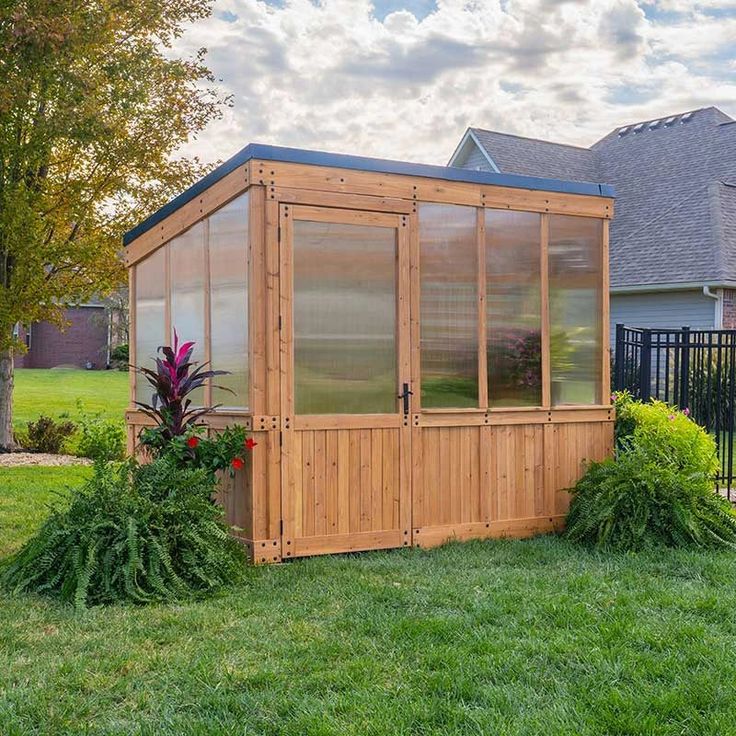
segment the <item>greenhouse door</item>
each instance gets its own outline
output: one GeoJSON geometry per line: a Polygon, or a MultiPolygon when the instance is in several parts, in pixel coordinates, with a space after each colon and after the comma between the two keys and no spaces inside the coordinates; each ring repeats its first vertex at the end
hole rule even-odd
{"type": "Polygon", "coordinates": [[[283,527],[282,558],[357,550],[407,546],[411,544],[410,412],[409,293],[409,220],[397,214],[282,204],[280,210],[280,349],[282,434],[281,469],[283,527]]]}

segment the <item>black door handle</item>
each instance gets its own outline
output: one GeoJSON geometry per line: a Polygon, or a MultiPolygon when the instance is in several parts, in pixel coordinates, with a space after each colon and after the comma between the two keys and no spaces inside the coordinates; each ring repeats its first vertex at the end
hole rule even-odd
{"type": "Polygon", "coordinates": [[[403,411],[404,415],[409,415],[409,396],[413,395],[413,392],[409,388],[409,383],[404,382],[403,385],[403,389],[402,393],[398,395],[398,398],[403,400],[403,411]]]}

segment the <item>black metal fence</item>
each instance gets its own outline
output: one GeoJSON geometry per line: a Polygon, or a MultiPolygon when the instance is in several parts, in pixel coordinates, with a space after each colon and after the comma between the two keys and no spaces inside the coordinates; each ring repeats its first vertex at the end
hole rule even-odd
{"type": "Polygon", "coordinates": [[[727,491],[730,500],[734,484],[734,406],[736,399],[736,330],[692,330],[688,327],[676,329],[633,328],[617,323],[613,371],[613,383],[616,390],[628,389],[636,399],[656,398],[689,410],[692,418],[714,436],[718,449],[720,471],[717,480],[719,486],[727,491]]]}

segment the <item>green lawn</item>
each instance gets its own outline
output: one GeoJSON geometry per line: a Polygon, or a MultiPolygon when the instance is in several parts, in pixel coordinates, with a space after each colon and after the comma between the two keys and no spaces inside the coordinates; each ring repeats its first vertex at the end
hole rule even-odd
{"type": "MultiPolygon", "coordinates": [[[[82,616],[48,601],[26,597],[0,599],[0,733],[6,736],[24,734],[277,735],[472,734],[505,735],[736,734],[736,555],[676,552],[611,557],[583,551],[551,537],[528,541],[477,542],[429,551],[405,550],[295,561],[280,566],[249,569],[245,585],[207,602],[137,608],[95,609],[82,616]]],[[[87,470],[34,469],[30,472],[0,471],[0,521],[4,552],[17,546],[39,520],[52,489],[87,470]]]]}
{"type": "Polygon", "coordinates": [[[20,369],[15,372],[14,423],[17,428],[43,414],[56,418],[67,416],[74,419],[78,416],[76,401],[80,399],[86,411],[92,413],[100,412],[107,418],[123,419],[128,403],[128,373],[119,371],[90,371],[71,369],[20,369]]]}

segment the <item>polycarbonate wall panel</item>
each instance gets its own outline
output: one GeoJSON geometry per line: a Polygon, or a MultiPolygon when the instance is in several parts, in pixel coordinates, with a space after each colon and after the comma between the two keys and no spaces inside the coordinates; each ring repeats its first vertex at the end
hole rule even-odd
{"type": "Polygon", "coordinates": [[[212,370],[228,370],[230,374],[213,379],[212,402],[230,408],[248,408],[248,235],[248,194],[243,194],[209,217],[210,305],[211,323],[210,330],[212,370]]]}
{"type": "Polygon", "coordinates": [[[549,219],[549,281],[550,303],[551,383],[553,405],[578,404],[596,404],[601,402],[602,330],[601,316],[602,288],[602,220],[571,216],[551,215],[549,219]]]}
{"type": "Polygon", "coordinates": [[[487,209],[485,215],[487,338],[488,394],[490,407],[537,406],[542,404],[540,251],[541,247],[541,216],[534,213],[487,209]]]}
{"type": "Polygon", "coordinates": [[[478,406],[478,321],[476,209],[472,207],[440,204],[421,204],[419,209],[420,269],[421,287],[420,291],[421,405],[425,408],[462,408],[478,406]]]}
{"type": "MultiPolygon", "coordinates": [[[[192,360],[201,364],[205,361],[205,253],[204,246],[205,224],[200,222],[170,242],[171,304],[171,327],[177,331],[180,341],[195,341],[195,346],[192,360]]],[[[190,396],[194,405],[202,405],[204,401],[203,389],[199,389],[190,396]]]]}
{"type": "MultiPolygon", "coordinates": [[[[165,308],[166,296],[165,291],[166,277],[165,273],[166,263],[166,247],[162,247],[135,265],[135,359],[137,365],[152,368],[157,348],[166,343],[165,308]]],[[[152,390],[146,380],[140,374],[136,379],[136,400],[147,403],[151,402],[152,390]]]]}
{"type": "Polygon", "coordinates": [[[293,225],[294,296],[293,304],[295,384],[295,411],[299,414],[335,414],[392,413],[397,410],[396,288],[397,276],[397,241],[395,228],[296,220],[293,225]]]}

